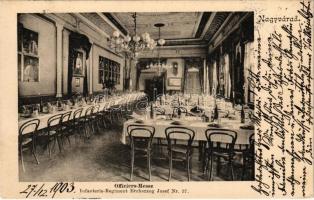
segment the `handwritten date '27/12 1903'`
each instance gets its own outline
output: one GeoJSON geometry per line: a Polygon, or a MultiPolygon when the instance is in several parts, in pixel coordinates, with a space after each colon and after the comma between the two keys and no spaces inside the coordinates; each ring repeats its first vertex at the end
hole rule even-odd
{"type": "Polygon", "coordinates": [[[61,194],[64,193],[75,193],[75,187],[73,182],[69,183],[57,182],[56,184],[51,187],[51,188],[44,184],[29,184],[27,187],[27,188],[20,192],[20,194],[25,195],[25,198],[49,198],[54,198],[57,193],[61,194]]]}

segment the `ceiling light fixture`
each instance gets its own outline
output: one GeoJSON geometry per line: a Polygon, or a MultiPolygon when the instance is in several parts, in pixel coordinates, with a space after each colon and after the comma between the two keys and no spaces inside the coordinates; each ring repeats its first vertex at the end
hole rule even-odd
{"type": "MultiPolygon", "coordinates": [[[[157,42],[153,39],[151,38],[149,33],[145,32],[146,33],[141,34],[141,36],[137,35],[137,14],[136,12],[132,14],[132,16],[134,23],[134,35],[132,36],[128,35],[123,38],[117,30],[113,32],[112,36],[109,39],[110,44],[110,48],[115,50],[116,52],[121,53],[125,53],[127,57],[136,60],[140,52],[147,50],[152,50],[157,46],[157,42]]],[[[159,45],[159,40],[158,43],[159,45]]]]}

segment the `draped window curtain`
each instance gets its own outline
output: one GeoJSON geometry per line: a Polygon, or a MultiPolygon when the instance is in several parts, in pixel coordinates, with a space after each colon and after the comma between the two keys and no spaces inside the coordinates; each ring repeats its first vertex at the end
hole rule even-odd
{"type": "Polygon", "coordinates": [[[213,66],[212,81],[212,87],[213,85],[212,90],[212,94],[215,95],[216,95],[217,87],[218,84],[217,79],[217,66],[216,61],[214,61],[213,66]]]}
{"type": "Polygon", "coordinates": [[[204,69],[203,65],[200,64],[198,70],[199,68],[199,75],[200,89],[201,94],[202,93],[204,86],[204,69]]]}
{"type": "Polygon", "coordinates": [[[248,82],[249,72],[251,70],[253,70],[254,54],[254,49],[253,42],[249,42],[245,44],[244,57],[244,88],[245,86],[244,93],[244,98],[245,102],[243,103],[252,103],[254,99],[253,93],[251,92],[250,91],[251,87],[250,89],[248,82]]]}
{"type": "Polygon", "coordinates": [[[183,71],[183,75],[181,87],[181,91],[185,93],[186,93],[187,89],[186,87],[187,81],[187,74],[188,76],[187,71],[188,67],[187,66],[186,61],[184,67],[183,71]]]}
{"type": "Polygon", "coordinates": [[[225,78],[224,80],[225,84],[224,82],[225,88],[225,92],[224,96],[229,99],[230,98],[231,90],[231,83],[230,66],[229,55],[227,54],[225,54],[224,59],[224,72],[225,78]]]}

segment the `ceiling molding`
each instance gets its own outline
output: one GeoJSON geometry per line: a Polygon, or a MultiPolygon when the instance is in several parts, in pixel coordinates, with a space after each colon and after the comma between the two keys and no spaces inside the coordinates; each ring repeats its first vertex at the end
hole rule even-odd
{"type": "Polygon", "coordinates": [[[220,32],[224,27],[225,29],[225,26],[232,16],[234,16],[234,13],[229,13],[229,15],[228,16],[220,27],[209,41],[208,44],[209,44],[216,39],[219,33],[222,33],[220,32]]]}
{"type": "MultiPolygon", "coordinates": [[[[129,33],[127,28],[123,25],[119,19],[110,13],[100,13],[103,15],[107,18],[108,18],[109,22],[110,20],[113,25],[114,26],[118,29],[119,29],[120,32],[124,34],[122,35],[128,35],[129,33]]],[[[114,28],[113,26],[112,28],[114,28]]]]}
{"type": "Polygon", "coordinates": [[[108,17],[103,15],[103,13],[97,13],[98,15],[99,16],[108,24],[115,30],[119,32],[121,35],[126,36],[119,28],[117,28],[115,24],[111,22],[112,21],[108,19],[108,17]]]}
{"type": "Polygon", "coordinates": [[[192,34],[194,37],[195,38],[200,26],[201,21],[204,15],[204,13],[202,13],[200,14],[195,26],[192,34]]]}
{"type": "Polygon", "coordinates": [[[208,52],[211,53],[227,38],[230,34],[238,28],[239,28],[239,27],[243,20],[244,20],[249,16],[250,16],[251,13],[249,12],[247,13],[246,13],[241,17],[240,18],[234,26],[229,30],[226,31],[229,31],[225,33],[224,32],[223,37],[221,37],[219,41],[212,41],[212,43],[208,45],[209,49],[208,47],[208,52]],[[214,45],[213,43],[214,42],[214,45]]]}
{"type": "Polygon", "coordinates": [[[101,29],[96,25],[86,18],[80,14],[78,13],[74,13],[73,15],[80,19],[82,21],[89,26],[89,27],[94,29],[102,35],[108,38],[110,37],[105,31],[101,29]]]}
{"type": "Polygon", "coordinates": [[[213,21],[217,13],[216,12],[212,12],[214,13],[211,13],[210,17],[206,24],[204,29],[200,37],[200,39],[203,39],[206,33],[213,21]]]}

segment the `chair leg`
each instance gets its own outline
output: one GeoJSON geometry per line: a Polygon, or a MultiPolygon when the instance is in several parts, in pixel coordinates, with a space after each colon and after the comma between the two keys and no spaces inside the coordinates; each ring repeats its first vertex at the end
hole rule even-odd
{"type": "Polygon", "coordinates": [[[134,163],[134,150],[132,147],[131,152],[131,170],[130,177],[130,181],[132,181],[133,177],[134,163]]]}
{"type": "Polygon", "coordinates": [[[172,180],[171,179],[172,171],[172,153],[170,150],[169,155],[170,153],[169,160],[169,172],[168,181],[172,180]]]}
{"type": "Polygon", "coordinates": [[[197,142],[199,143],[198,147],[199,153],[199,161],[201,161],[203,156],[203,142],[201,141],[197,142]]]}
{"type": "Polygon", "coordinates": [[[149,173],[149,181],[151,181],[151,156],[150,151],[148,151],[147,160],[148,169],[149,173]]]}
{"type": "Polygon", "coordinates": [[[70,136],[68,134],[66,137],[68,141],[69,145],[70,147],[71,145],[70,136]]]}
{"type": "Polygon", "coordinates": [[[62,145],[60,140],[60,136],[56,136],[56,138],[59,150],[60,154],[62,151],[62,145]]]}
{"type": "Polygon", "coordinates": [[[231,156],[229,163],[230,162],[231,175],[231,179],[233,182],[234,178],[234,174],[233,165],[233,160],[231,156]]]}
{"type": "Polygon", "coordinates": [[[23,157],[23,152],[22,145],[20,145],[19,150],[21,162],[23,172],[25,172],[25,169],[23,157]]]}
{"type": "Polygon", "coordinates": [[[190,159],[188,154],[186,155],[187,165],[187,171],[188,181],[190,181],[190,159]]]}
{"type": "Polygon", "coordinates": [[[213,165],[213,156],[211,153],[210,158],[210,162],[209,175],[209,181],[212,181],[212,177],[213,165]]]}
{"type": "Polygon", "coordinates": [[[241,175],[241,180],[244,180],[244,174],[246,167],[246,161],[247,163],[245,156],[243,156],[243,163],[241,175]]]}
{"type": "Polygon", "coordinates": [[[217,165],[216,170],[217,176],[219,176],[221,167],[221,159],[218,155],[217,157],[217,165]]]}
{"type": "Polygon", "coordinates": [[[48,149],[48,153],[50,159],[51,157],[51,152],[50,139],[48,139],[48,145],[47,143],[48,149]]]}
{"type": "Polygon", "coordinates": [[[32,153],[36,161],[37,165],[39,164],[39,160],[37,158],[36,154],[36,150],[35,145],[33,140],[32,153]]]}

